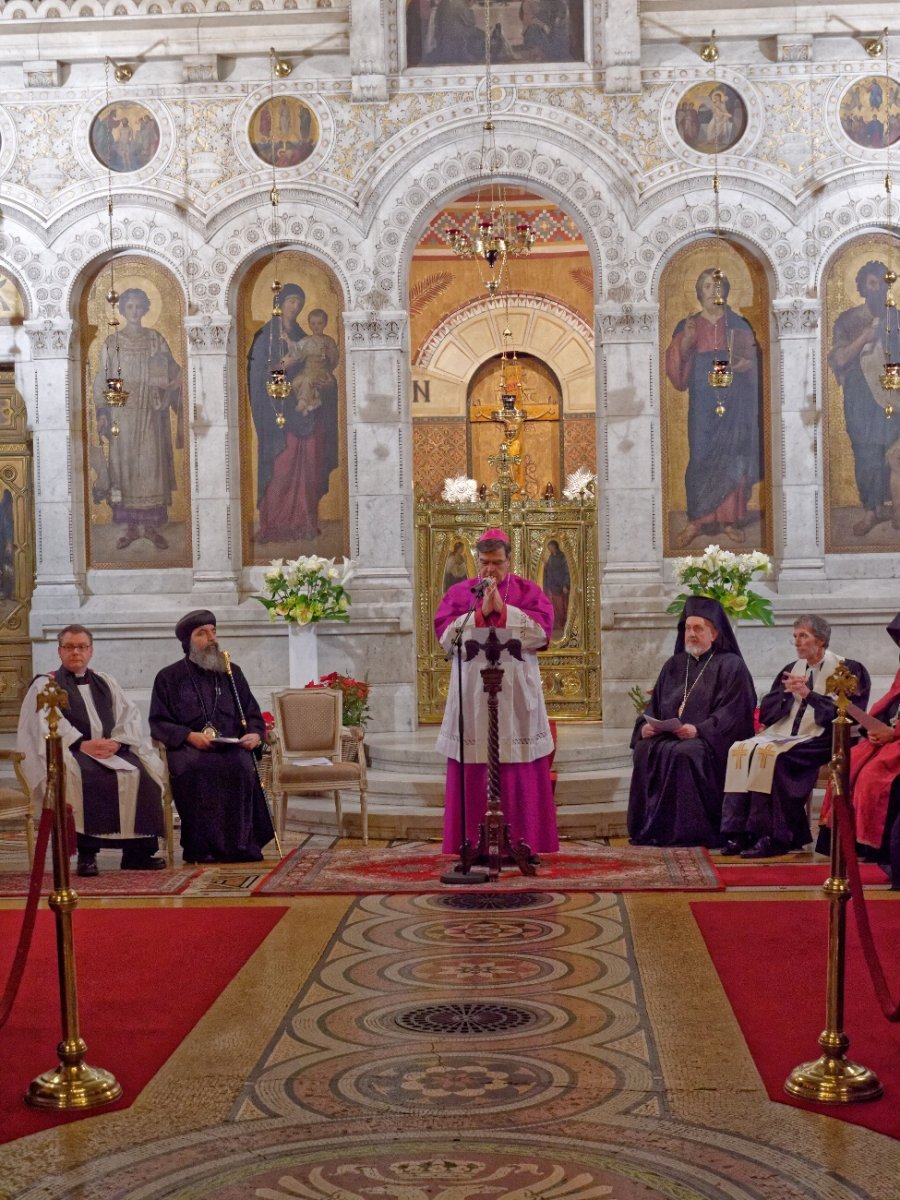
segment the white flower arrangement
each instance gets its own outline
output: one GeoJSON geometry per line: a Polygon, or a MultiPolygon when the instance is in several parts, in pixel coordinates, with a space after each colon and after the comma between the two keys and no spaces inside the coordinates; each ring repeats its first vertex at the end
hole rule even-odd
{"type": "Polygon", "coordinates": [[[276,559],[272,561],[263,576],[265,593],[254,597],[265,606],[273,623],[279,617],[290,623],[305,625],[323,620],[349,621],[350,597],[345,588],[354,574],[354,563],[346,558],[339,561],[310,554],[293,560],[276,559]]]}
{"type": "Polygon", "coordinates": [[[475,503],[478,498],[478,485],[476,481],[463,475],[452,477],[444,479],[444,486],[441,494],[444,501],[448,503],[475,503]]]}
{"type": "Polygon", "coordinates": [[[566,483],[563,489],[563,497],[570,501],[576,501],[582,497],[585,492],[593,493],[597,478],[595,474],[583,466],[566,476],[566,483]]]}
{"type": "Polygon", "coordinates": [[[736,554],[712,544],[707,546],[702,555],[681,557],[674,560],[674,571],[677,581],[689,589],[674,600],[666,611],[680,614],[689,595],[707,596],[718,600],[730,618],[757,619],[768,625],[774,624],[771,602],[747,588],[753,574],[769,572],[772,562],[764,552],[757,550],[748,553],[736,554]]]}

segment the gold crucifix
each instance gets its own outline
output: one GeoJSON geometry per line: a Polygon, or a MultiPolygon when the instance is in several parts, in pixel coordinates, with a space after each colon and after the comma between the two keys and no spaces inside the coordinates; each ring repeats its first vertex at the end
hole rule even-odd
{"type": "Polygon", "coordinates": [[[736,743],[732,748],[731,753],[733,757],[735,769],[740,771],[744,759],[749,753],[743,743],[736,743]]]}
{"type": "Polygon", "coordinates": [[[769,745],[763,745],[757,749],[756,754],[758,765],[765,769],[770,758],[776,756],[777,752],[773,746],[769,745]]]}
{"type": "Polygon", "coordinates": [[[853,696],[857,693],[859,682],[846,665],[845,661],[841,661],[833,674],[829,676],[826,682],[826,690],[829,695],[835,695],[839,716],[835,719],[843,724],[848,723],[850,719],[847,714],[847,710],[853,696]]]}
{"type": "Polygon", "coordinates": [[[59,721],[61,717],[62,710],[68,707],[69,702],[68,695],[52,677],[39,693],[36,702],[38,711],[47,708],[47,720],[50,738],[57,738],[59,721]]]}

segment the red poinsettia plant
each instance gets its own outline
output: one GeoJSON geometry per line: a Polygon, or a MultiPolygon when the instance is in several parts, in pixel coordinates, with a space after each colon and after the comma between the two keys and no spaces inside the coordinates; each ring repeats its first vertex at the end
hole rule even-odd
{"type": "Polygon", "coordinates": [[[269,746],[275,741],[275,720],[272,712],[264,711],[261,714],[265,727],[263,738],[263,742],[269,746]]]}
{"type": "Polygon", "coordinates": [[[305,686],[309,688],[328,688],[340,690],[343,694],[342,719],[345,726],[356,726],[364,728],[369,718],[369,709],[368,705],[369,687],[367,680],[357,680],[352,677],[334,672],[321,676],[318,682],[311,682],[305,686]]]}

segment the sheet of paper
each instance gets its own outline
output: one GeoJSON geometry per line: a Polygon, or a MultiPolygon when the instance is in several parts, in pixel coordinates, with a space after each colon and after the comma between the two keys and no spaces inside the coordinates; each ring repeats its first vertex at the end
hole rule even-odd
{"type": "Polygon", "coordinates": [[[657,732],[674,732],[682,727],[682,721],[678,718],[660,719],[644,714],[645,721],[657,732]]]}
{"type": "Polygon", "coordinates": [[[137,766],[128,762],[117,755],[113,755],[107,758],[95,758],[94,761],[103,766],[109,769],[118,771],[133,772],[138,770],[137,766]]]}
{"type": "Polygon", "coordinates": [[[287,761],[291,766],[299,767],[322,766],[328,766],[332,765],[332,759],[325,757],[311,757],[307,758],[288,758],[287,761]]]}
{"type": "Polygon", "coordinates": [[[217,736],[214,740],[215,743],[228,744],[239,744],[240,739],[236,737],[229,737],[217,736]]]}
{"type": "Polygon", "coordinates": [[[847,707],[847,711],[850,716],[858,722],[860,726],[868,731],[875,731],[885,733],[892,731],[891,726],[872,716],[851,702],[847,707]]]}

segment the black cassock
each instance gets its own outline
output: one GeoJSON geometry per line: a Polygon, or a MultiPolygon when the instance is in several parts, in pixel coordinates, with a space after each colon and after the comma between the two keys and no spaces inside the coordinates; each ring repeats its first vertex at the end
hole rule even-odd
{"type": "MultiPolygon", "coordinates": [[[[756,841],[767,835],[786,849],[801,849],[812,841],[806,805],[820,768],[830,760],[832,753],[832,723],[837,714],[836,703],[828,696],[812,692],[807,701],[814,712],[816,724],[824,728],[822,733],[796,745],[778,756],[775,766],[771,794],[756,792],[727,793],[724,800],[722,828],[726,835],[752,834],[756,841]]],[[[760,703],[760,723],[765,726],[774,725],[791,713],[795,697],[784,688],[783,675],[793,673],[795,665],[793,660],[778,673],[770,690],[760,703]]],[[[860,681],[851,701],[862,709],[867,709],[871,684],[868,670],[856,660],[845,659],[845,666],[860,681]]]]}
{"type": "Polygon", "coordinates": [[[185,860],[260,861],[263,848],[275,835],[252,753],[241,746],[218,743],[205,752],[189,745],[186,740],[189,732],[201,732],[209,722],[221,737],[238,737],[247,732],[263,736],[265,728],[259,707],[239,667],[232,664],[233,681],[248,725],[244,730],[228,674],[201,669],[186,658],[159,672],[154,683],[149,716],[151,735],[165,746],[174,802],[181,819],[181,842],[185,860]]]}
{"type": "Polygon", "coordinates": [[[741,656],[712,649],[697,659],[685,652],[675,654],[664,666],[656,682],[647,713],[661,720],[676,717],[687,693],[681,722],[697,726],[698,737],[686,740],[667,733],[641,739],[642,717],[637,720],[632,738],[634,761],[628,809],[628,831],[632,843],[640,845],[683,845],[715,847],[721,844],[720,821],[728,750],[733,742],[752,736],[756,694],[750,674],[741,656]]]}

